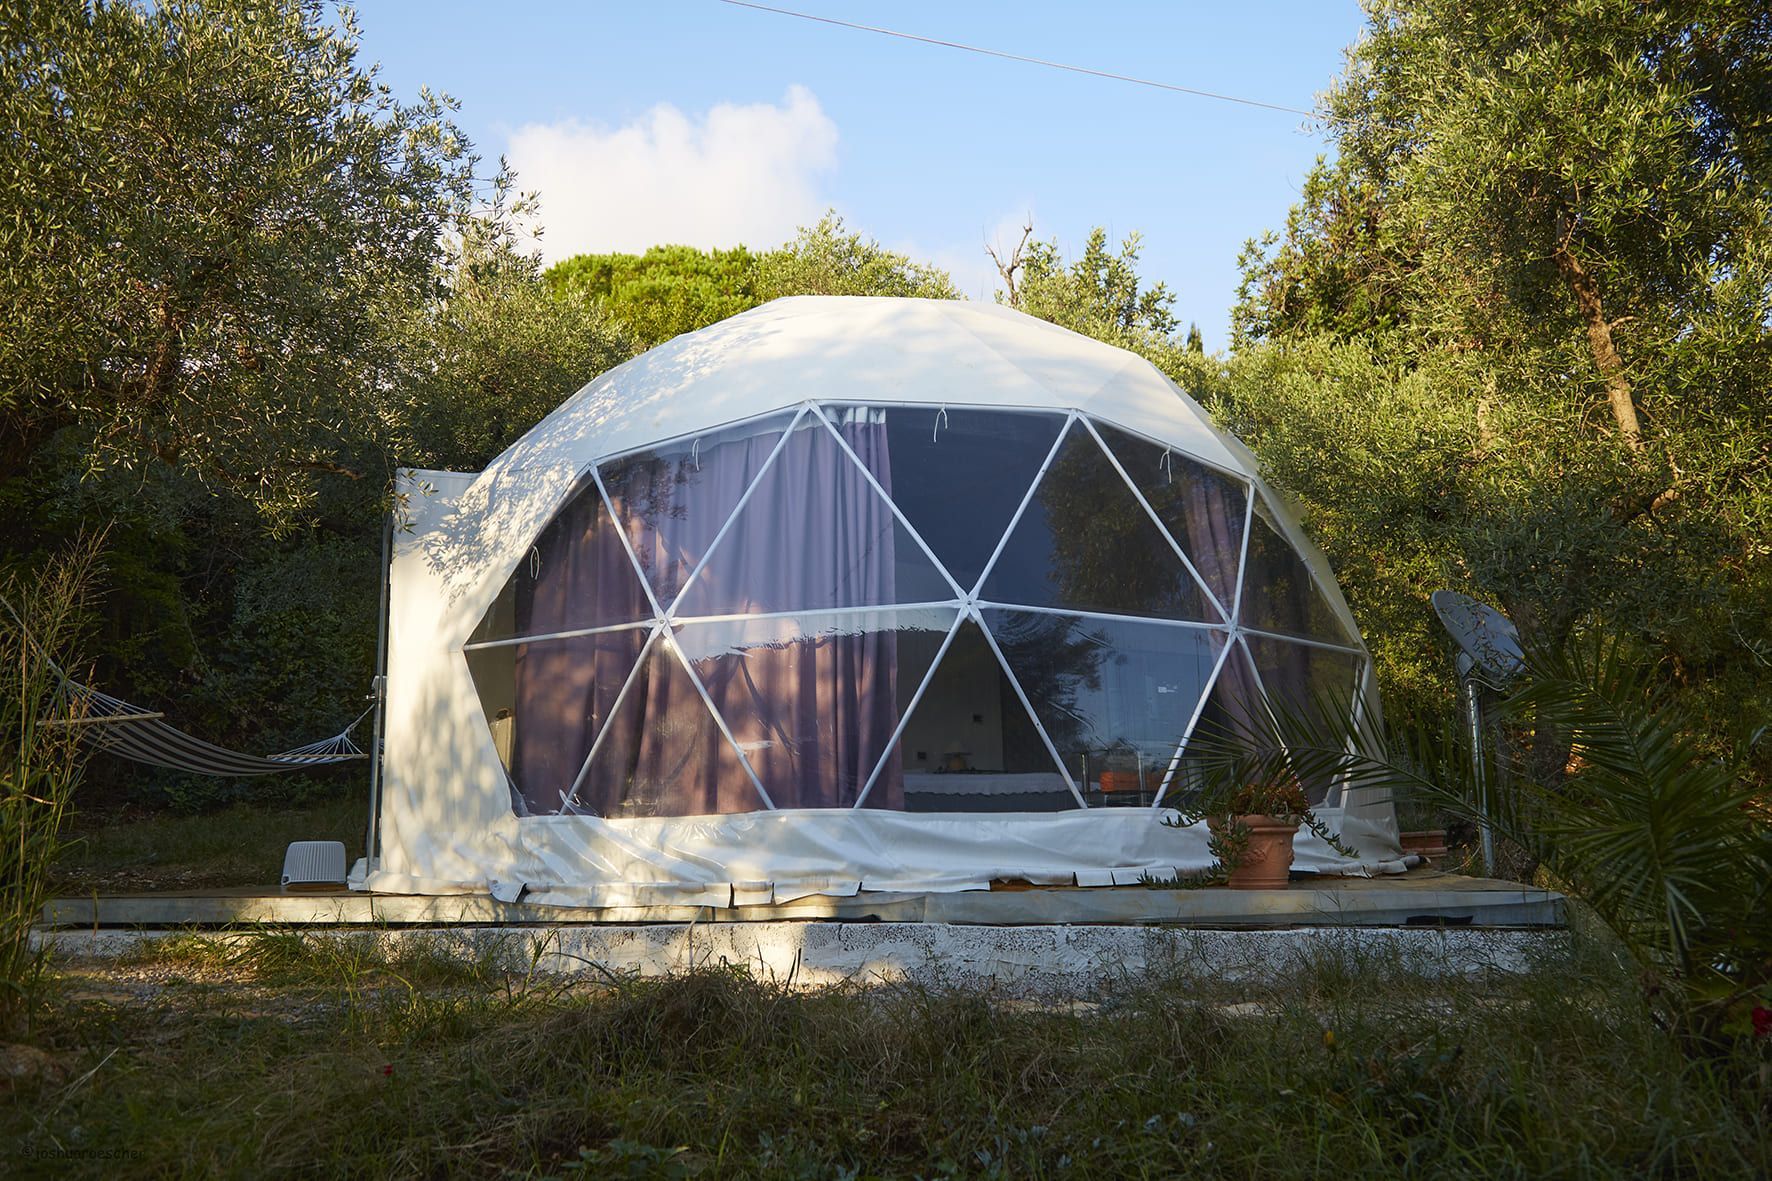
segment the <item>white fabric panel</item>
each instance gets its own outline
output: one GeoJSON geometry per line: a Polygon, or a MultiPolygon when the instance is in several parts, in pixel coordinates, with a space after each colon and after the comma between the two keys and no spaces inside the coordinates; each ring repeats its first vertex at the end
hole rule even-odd
{"type": "Polygon", "coordinates": [[[806,398],[863,402],[1078,408],[1140,428],[1146,422],[1179,448],[1227,471],[1245,469],[1188,399],[1178,415],[1176,388],[1147,362],[1121,350],[996,305],[969,302],[851,297],[797,297],[779,300],[671,341],[595,379],[491,464],[484,475],[566,459],[577,464],[795,405],[806,398]]]}
{"type": "Polygon", "coordinates": [[[444,623],[458,599],[475,587],[468,559],[455,548],[458,501],[475,477],[452,473],[405,470],[399,474],[396,491],[406,496],[407,531],[396,530],[391,566],[386,709],[381,788],[380,859],[367,880],[371,890],[453,893],[458,887],[485,890],[493,879],[510,880],[517,824],[495,747],[462,653],[448,641],[444,623]]]}
{"type": "MultiPolygon", "coordinates": [[[[1161,442],[1212,466],[1257,481],[1350,632],[1358,634],[1325,560],[1280,499],[1260,481],[1253,456],[1155,368],[1131,354],[995,305],[945,301],[805,297],[777,301],[661,346],[592,381],[479,474],[401,472],[411,528],[396,534],[391,579],[380,859],[364,879],[370,890],[429,893],[490,890],[587,905],[635,904],[634,900],[698,900],[713,905],[823,893],[986,888],[992,878],[1109,882],[1207,866],[1204,829],[1165,829],[1151,810],[1118,808],[1043,814],[900,813],[881,811],[786,811],[678,819],[514,816],[504,774],[460,647],[587,466],[602,458],[816,400],[900,404],[1075,409],[1161,442]]],[[[1297,844],[1297,868],[1319,872],[1385,872],[1399,866],[1394,811],[1388,801],[1352,793],[1324,818],[1363,852],[1356,866],[1304,833],[1297,844]]]]}
{"type": "MultiPolygon", "coordinates": [[[[1150,809],[1111,809],[1035,814],[906,813],[864,810],[789,810],[694,818],[531,817],[519,822],[519,848],[506,852],[495,839],[484,843],[488,856],[505,856],[492,879],[525,882],[531,899],[563,897],[563,891],[589,891],[584,897],[635,899],[693,888],[731,889],[738,882],[754,895],[760,882],[769,882],[776,902],[813,894],[986,888],[993,878],[1065,883],[1097,869],[1138,875],[1180,865],[1198,868],[1210,864],[1204,828],[1170,829],[1150,809]]],[[[371,872],[367,888],[376,890],[411,884],[411,876],[371,872]]],[[[598,901],[593,905],[626,905],[627,901],[598,901]]]]}

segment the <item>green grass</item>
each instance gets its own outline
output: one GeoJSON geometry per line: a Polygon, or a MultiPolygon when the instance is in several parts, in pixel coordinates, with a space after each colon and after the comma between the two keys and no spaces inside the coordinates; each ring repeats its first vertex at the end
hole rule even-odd
{"type": "Polygon", "coordinates": [[[731,971],[591,984],[527,977],[516,945],[465,962],[418,944],[392,956],[295,933],[271,932],[221,948],[189,938],[153,948],[128,964],[64,967],[39,1042],[66,1061],[65,1079],[24,1084],[0,1105],[0,1169],[100,1176],[980,1177],[985,1178],[1418,1176],[1423,1177],[1760,1177],[1772,1172],[1765,1057],[1747,1046],[1737,1061],[1687,1061],[1648,1020],[1632,977],[1592,939],[1523,978],[1464,983],[1421,978],[1400,960],[1329,951],[1259,988],[1162,981],[1103,994],[1089,1011],[1004,1004],[982,996],[914,990],[790,992],[731,971]],[[124,1154],[51,1159],[30,1155],[58,1149],[124,1154]]]}
{"type": "Polygon", "coordinates": [[[366,802],[354,795],[301,808],[270,810],[242,804],[199,815],[156,814],[139,817],[76,818],[72,844],[53,867],[53,890],[61,895],[274,884],[278,881],[287,844],[296,840],[342,839],[350,861],[361,856],[367,817],[366,802]]]}

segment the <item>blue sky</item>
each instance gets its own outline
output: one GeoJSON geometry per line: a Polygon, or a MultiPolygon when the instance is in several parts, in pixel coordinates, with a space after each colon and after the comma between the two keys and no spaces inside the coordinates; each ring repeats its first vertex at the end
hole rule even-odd
{"type": "MultiPolygon", "coordinates": [[[[510,154],[524,188],[541,190],[544,255],[551,259],[586,250],[637,249],[656,241],[773,246],[828,207],[887,245],[949,268],[971,298],[990,298],[994,274],[984,243],[1012,239],[1030,213],[1038,235],[1074,252],[1092,225],[1144,234],[1143,274],[1170,284],[1183,322],[1198,321],[1210,348],[1223,345],[1242,241],[1279,224],[1325,140],[1301,118],[727,6],[712,0],[565,4],[367,0],[358,7],[366,52],[396,91],[410,98],[425,83],[461,100],[460,123],[486,155],[510,154]]],[[[1305,109],[1336,74],[1362,23],[1356,0],[1285,3],[932,3],[919,0],[776,0],[777,6],[1305,109]]]]}

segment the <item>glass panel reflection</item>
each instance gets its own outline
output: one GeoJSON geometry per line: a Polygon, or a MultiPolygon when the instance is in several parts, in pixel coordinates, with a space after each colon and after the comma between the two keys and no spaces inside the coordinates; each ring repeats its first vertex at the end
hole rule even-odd
{"type": "Polygon", "coordinates": [[[727,740],[668,640],[663,636],[652,647],[608,726],[573,800],[573,811],[608,817],[689,816],[753,811],[765,807],[735,748],[727,740]]]}
{"type": "MultiPolygon", "coordinates": [[[[762,477],[700,572],[682,593],[677,617],[814,611],[893,604],[952,601],[954,589],[893,514],[890,507],[820,421],[808,418],[791,434],[779,459],[762,477]]],[[[882,424],[858,424],[844,428],[850,444],[865,458],[885,436],[882,424]]]]}
{"type": "Polygon", "coordinates": [[[1064,415],[928,407],[871,408],[832,406],[826,411],[854,446],[859,437],[878,442],[868,450],[856,450],[907,519],[964,591],[973,588],[1065,423],[1064,415]],[[874,428],[884,424],[884,439],[874,428]]]}
{"type": "MultiPolygon", "coordinates": [[[[1077,808],[1077,802],[976,621],[964,621],[906,724],[904,734],[862,806],[920,812],[1043,812],[1077,808]]],[[[900,634],[901,661],[913,647],[925,668],[940,646],[941,637],[926,632],[900,634]]],[[[918,683],[902,675],[897,686],[900,713],[909,707],[918,683]]]]}
{"type": "Polygon", "coordinates": [[[1181,547],[1228,613],[1233,603],[1248,499],[1247,485],[1175,451],[1098,422],[1096,427],[1174,541],[1181,547]]]}
{"type": "MultiPolygon", "coordinates": [[[[1365,659],[1357,654],[1253,635],[1244,636],[1270,703],[1283,719],[1289,712],[1306,717],[1320,716],[1325,707],[1348,711],[1350,717],[1365,659]]],[[[1323,802],[1333,785],[1326,779],[1306,775],[1303,782],[1312,804],[1323,802]]]]}
{"type": "Polygon", "coordinates": [[[623,624],[652,619],[653,611],[596,485],[587,475],[581,478],[572,494],[520,559],[517,567],[469,639],[469,643],[623,624]]]}
{"type": "MultiPolygon", "coordinates": [[[[1202,765],[1208,752],[1221,759],[1228,748],[1241,747],[1272,732],[1266,706],[1248,654],[1240,642],[1233,643],[1206,698],[1175,773],[1160,802],[1167,807],[1184,807],[1200,804],[1205,781],[1202,765]]],[[[1213,632],[1212,651],[1221,653],[1228,638],[1213,632]]]]}
{"type": "Polygon", "coordinates": [[[1220,618],[1160,530],[1084,427],[1073,424],[984,584],[982,598],[996,602],[1215,622],[1220,618]]]}
{"type": "Polygon", "coordinates": [[[1278,527],[1267,504],[1257,496],[1250,530],[1239,617],[1244,626],[1352,645],[1354,641],[1330,607],[1304,561],[1278,527]]]}
{"type": "MultiPolygon", "coordinates": [[[[838,615],[802,615],[686,624],[676,633],[675,642],[691,664],[776,808],[852,807],[887,747],[900,718],[900,698],[914,691],[957,616],[956,609],[855,611],[838,615]]],[[[890,808],[899,789],[895,774],[869,796],[890,808]]]]}
{"type": "Polygon", "coordinates": [[[616,514],[628,536],[641,568],[663,607],[669,605],[775,447],[793,416],[787,413],[748,422],[606,462],[599,468],[616,514]]]}
{"type": "Polygon", "coordinates": [[[512,781],[514,807],[520,815],[557,814],[633,668],[650,629],[643,626],[613,632],[468,650],[464,654],[499,756],[512,781]]]}
{"type": "Polygon", "coordinates": [[[1215,630],[996,609],[984,612],[985,621],[1067,769],[1091,806],[1150,805],[1210,681],[1223,635],[1215,630]]]}

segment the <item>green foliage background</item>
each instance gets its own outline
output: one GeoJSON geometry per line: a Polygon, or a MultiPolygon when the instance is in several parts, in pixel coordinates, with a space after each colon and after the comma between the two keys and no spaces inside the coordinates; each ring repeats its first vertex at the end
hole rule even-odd
{"type": "MultiPolygon", "coordinates": [[[[1337,154],[1316,167],[1284,230],[1249,244],[1234,322],[1236,355],[1214,407],[1304,503],[1375,649],[1393,706],[1425,712],[1445,701],[1424,593],[1439,583],[1499,602],[1535,642],[1554,648],[1587,631],[1614,634],[1698,712],[1714,753],[1746,745],[1772,715],[1772,308],[1772,16],[1751,6],[1697,1],[1645,6],[1614,0],[1512,3],[1368,0],[1368,28],[1321,108],[1337,154]]],[[[1536,753],[1554,766],[1568,751],[1554,735],[1536,753]]],[[[1752,773],[1765,781],[1772,751],[1760,750],[1752,773]]]]}
{"type": "MultiPolygon", "coordinates": [[[[578,256],[543,271],[520,236],[518,179],[481,161],[438,93],[402,102],[360,58],[353,20],[316,0],[0,1],[0,563],[32,570],[83,530],[108,529],[107,575],[94,650],[100,682],[219,742],[267,752],[332,733],[361,709],[371,672],[380,530],[395,464],[476,471],[582,383],[644,349],[785,294],[864,294],[956,298],[949,276],[852,231],[833,213],[783,245],[578,256]]],[[[1699,718],[1710,750],[1741,747],[1772,713],[1772,86],[1772,17],[1736,3],[1369,0],[1367,30],[1321,108],[1336,151],[1313,171],[1285,227],[1248,245],[1230,355],[1208,355],[1175,318],[1170,289],[1141,277],[1136,235],[1114,248],[1098,229],[1074,259],[1032,233],[1000,264],[1010,305],[1146,356],[1249,443],[1332,557],[1395,712],[1431,717],[1449,704],[1448,660],[1425,596],[1445,584],[1496,600],[1543,643],[1597,630],[1617,634],[1699,718]]],[[[354,771],[244,784],[187,781],[99,761],[86,801],[204,806],[342,790],[354,771]]]]}
{"type": "MultiPolygon", "coordinates": [[[[360,58],[354,17],[315,0],[179,0],[169,3],[0,0],[0,507],[7,517],[0,564],[29,573],[85,530],[107,530],[106,573],[93,647],[96,681],[217,742],[264,754],[334,733],[362,710],[373,669],[380,540],[395,465],[477,471],[580,385],[648,347],[784,294],[956,295],[948,277],[848,230],[834,213],[776,250],[657,248],[642,256],[579,257],[544,273],[514,227],[528,206],[504,170],[487,171],[438,93],[402,103],[360,58]]],[[[236,800],[284,804],[357,785],[358,767],[240,782],[183,776],[98,759],[83,789],[86,804],[205,808],[236,800]]]]}

